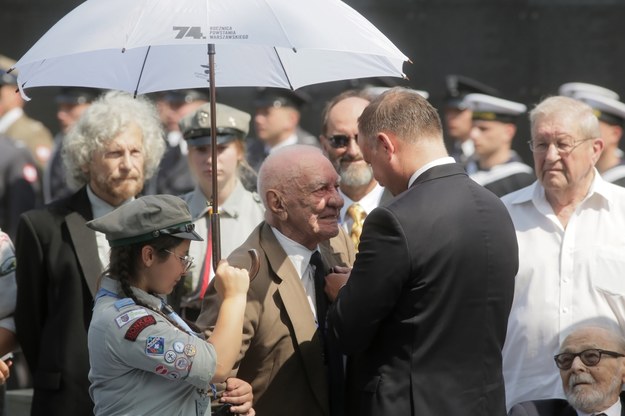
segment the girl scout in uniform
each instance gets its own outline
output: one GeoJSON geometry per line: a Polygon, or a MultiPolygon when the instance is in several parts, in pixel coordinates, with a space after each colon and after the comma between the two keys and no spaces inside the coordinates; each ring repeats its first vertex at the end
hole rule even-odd
{"type": "MultiPolygon", "coordinates": [[[[164,295],[169,294],[194,260],[187,255],[191,240],[202,240],[195,231],[187,206],[180,198],[168,195],[144,196],[120,207],[109,214],[88,223],[88,227],[105,234],[111,247],[110,264],[101,281],[88,334],[90,358],[90,394],[95,402],[95,415],[210,415],[208,394],[211,382],[220,382],[227,379],[241,345],[243,319],[249,282],[248,273],[222,262],[217,269],[215,285],[223,300],[216,329],[207,342],[191,329],[164,301],[164,295]]],[[[236,410],[254,414],[247,402],[236,410]]]]}

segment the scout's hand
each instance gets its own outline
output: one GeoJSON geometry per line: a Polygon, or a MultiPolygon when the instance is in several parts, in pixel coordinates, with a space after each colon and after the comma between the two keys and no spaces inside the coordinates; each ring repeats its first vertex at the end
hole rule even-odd
{"type": "Polygon", "coordinates": [[[249,275],[247,270],[237,268],[230,266],[226,260],[221,260],[216,271],[215,278],[215,289],[222,299],[246,294],[249,287],[249,275]]]}

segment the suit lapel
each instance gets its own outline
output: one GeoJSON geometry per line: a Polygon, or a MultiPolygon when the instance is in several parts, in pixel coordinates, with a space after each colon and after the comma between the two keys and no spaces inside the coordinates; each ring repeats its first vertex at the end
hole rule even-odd
{"type": "Polygon", "coordinates": [[[294,267],[274,235],[269,226],[265,224],[261,232],[261,245],[266,254],[270,269],[278,278],[278,292],[292,326],[297,345],[297,351],[302,355],[302,359],[311,387],[322,408],[327,409],[328,403],[327,389],[318,388],[327,385],[327,380],[325,368],[323,364],[323,348],[319,337],[316,333],[317,329],[307,296],[299,277],[294,267]]]}
{"type": "Polygon", "coordinates": [[[89,202],[87,197],[85,187],[76,196],[75,204],[72,207],[73,211],[68,214],[65,218],[69,233],[75,249],[79,264],[82,270],[84,278],[88,286],[91,293],[94,298],[97,291],[97,282],[102,271],[102,268],[100,260],[94,231],[88,228],[85,224],[92,216],[89,202]]]}

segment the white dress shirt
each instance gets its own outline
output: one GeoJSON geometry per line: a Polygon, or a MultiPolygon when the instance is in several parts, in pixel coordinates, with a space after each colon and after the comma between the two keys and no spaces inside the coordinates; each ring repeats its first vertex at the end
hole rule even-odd
{"type": "Polygon", "coordinates": [[[579,410],[576,410],[578,416],[592,416],[598,413],[603,413],[607,416],[620,416],[621,414],[621,405],[620,398],[618,398],[616,403],[609,408],[605,410],[598,412],[590,413],[585,413],[579,410]]]}
{"type": "Polygon", "coordinates": [[[408,186],[410,187],[422,173],[435,166],[439,166],[440,165],[456,163],[455,159],[451,157],[442,157],[444,158],[439,158],[431,161],[424,165],[414,173],[409,180],[408,186]]]}
{"type": "Polygon", "coordinates": [[[544,188],[537,182],[502,198],[514,223],[519,246],[519,269],[515,282],[515,291],[503,353],[503,370],[508,408],[522,401],[564,397],[559,374],[553,359],[561,343],[575,325],[592,323],[625,328],[625,189],[608,183],[595,170],[595,178],[585,199],[578,205],[565,230],[545,197],[544,188]]]}

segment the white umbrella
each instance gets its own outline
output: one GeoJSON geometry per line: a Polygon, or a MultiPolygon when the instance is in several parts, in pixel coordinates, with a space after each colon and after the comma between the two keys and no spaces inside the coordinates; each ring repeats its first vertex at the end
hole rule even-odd
{"type": "MultiPolygon", "coordinates": [[[[221,86],[255,86],[295,88],[312,84],[347,79],[384,76],[404,77],[402,66],[408,59],[390,40],[361,15],[339,0],[87,0],[59,21],[15,64],[20,92],[26,98],[25,89],[43,86],[80,86],[122,90],[137,94],[176,89],[209,87],[211,98],[211,133],[214,145],[216,136],[215,89],[221,86]]],[[[212,218],[214,267],[221,258],[219,243],[219,219],[217,209],[217,175],[213,179],[212,218]]],[[[216,164],[215,146],[212,145],[212,162],[216,164]]]]}

